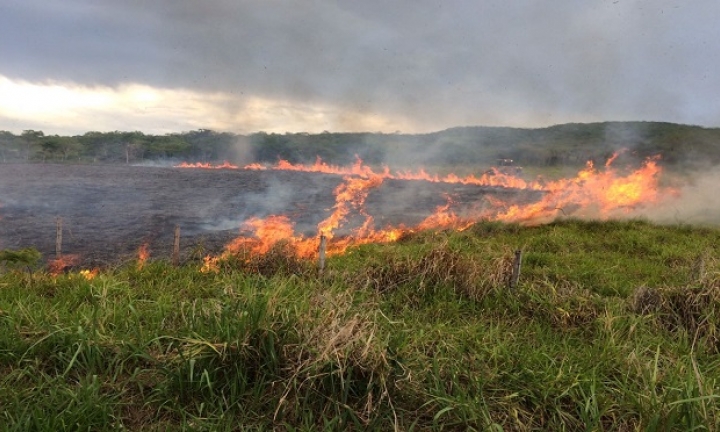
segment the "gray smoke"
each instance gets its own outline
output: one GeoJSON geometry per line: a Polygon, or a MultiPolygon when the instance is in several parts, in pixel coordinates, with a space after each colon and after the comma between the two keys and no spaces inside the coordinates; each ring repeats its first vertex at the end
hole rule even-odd
{"type": "Polygon", "coordinates": [[[640,212],[640,216],[646,217],[653,221],[661,223],[697,225],[720,225],[720,202],[718,198],[718,185],[720,185],[720,167],[717,166],[704,172],[698,172],[677,189],[677,194],[669,196],[661,205],[640,212]]]}

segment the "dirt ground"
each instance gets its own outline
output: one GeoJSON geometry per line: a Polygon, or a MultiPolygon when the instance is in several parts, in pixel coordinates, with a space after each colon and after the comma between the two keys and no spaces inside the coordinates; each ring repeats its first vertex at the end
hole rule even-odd
{"type": "MultiPolygon", "coordinates": [[[[167,258],[171,254],[175,225],[181,229],[181,257],[185,260],[201,254],[219,252],[228,241],[239,234],[244,221],[251,217],[263,217],[274,214],[285,214],[294,221],[297,234],[316,235],[317,224],[329,215],[335,202],[333,191],[344,179],[340,176],[301,172],[183,169],[168,167],[36,164],[0,164],[0,249],[37,248],[47,260],[55,257],[57,217],[63,220],[62,253],[79,255],[78,266],[107,266],[136,258],[139,247],[148,242],[151,258],[167,258]]],[[[536,194],[505,189],[411,181],[387,180],[367,197],[367,213],[373,216],[377,227],[402,224],[409,226],[417,224],[452,197],[459,212],[482,206],[488,195],[516,195],[517,199],[525,201],[536,198],[536,194]]],[[[356,215],[343,229],[347,232],[363,219],[356,215]]]]}

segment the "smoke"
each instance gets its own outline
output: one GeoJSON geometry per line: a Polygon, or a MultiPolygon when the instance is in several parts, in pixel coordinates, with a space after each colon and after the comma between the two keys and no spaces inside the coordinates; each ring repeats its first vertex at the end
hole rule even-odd
{"type": "Polygon", "coordinates": [[[642,211],[639,215],[655,222],[669,224],[706,225],[720,225],[720,202],[717,198],[717,190],[720,183],[720,166],[716,166],[705,172],[696,174],[684,185],[677,188],[674,194],[663,203],[656,207],[642,211]]]}
{"type": "Polygon", "coordinates": [[[333,197],[331,192],[341,180],[339,177],[319,175],[303,176],[303,182],[299,183],[293,173],[277,172],[256,172],[251,173],[262,180],[262,184],[250,185],[238,185],[237,194],[230,199],[224,199],[199,211],[199,217],[206,222],[201,226],[204,230],[213,231],[240,230],[250,218],[264,218],[274,215],[288,215],[295,224],[295,232],[313,236],[317,231],[317,224],[325,217],[334,203],[333,197]],[[216,208],[224,208],[223,215],[218,215],[216,208]]]}
{"type": "Polygon", "coordinates": [[[183,162],[181,159],[173,158],[164,158],[162,159],[152,159],[144,160],[140,162],[136,162],[129,165],[129,166],[136,167],[159,168],[171,168],[183,162]]]}
{"type": "Polygon", "coordinates": [[[638,144],[644,142],[647,138],[648,132],[650,127],[648,123],[634,122],[611,122],[604,125],[603,130],[603,140],[606,148],[613,152],[628,150],[633,151],[638,144]]]}
{"type": "Polygon", "coordinates": [[[249,137],[245,136],[237,136],[235,141],[232,146],[230,152],[230,159],[236,163],[241,166],[249,164],[256,161],[255,160],[251,142],[249,137]]]}

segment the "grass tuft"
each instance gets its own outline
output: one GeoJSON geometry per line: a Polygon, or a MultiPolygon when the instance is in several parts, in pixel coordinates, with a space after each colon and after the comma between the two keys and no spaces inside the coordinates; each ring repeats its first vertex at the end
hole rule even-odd
{"type": "Polygon", "coordinates": [[[506,251],[500,256],[489,260],[473,260],[455,249],[445,241],[416,256],[392,255],[382,262],[373,263],[360,270],[355,279],[356,285],[370,288],[379,293],[385,293],[406,285],[414,287],[419,296],[438,289],[448,288],[470,299],[479,301],[492,290],[505,285],[510,275],[513,254],[506,251]]]}
{"type": "Polygon", "coordinates": [[[679,333],[686,334],[691,340],[693,344],[699,342],[712,353],[716,354],[720,353],[720,285],[717,280],[713,280],[709,285],[696,287],[668,287],[657,289],[642,287],[636,290],[631,300],[631,310],[640,315],[651,315],[655,318],[659,326],[673,333],[679,333]]]}

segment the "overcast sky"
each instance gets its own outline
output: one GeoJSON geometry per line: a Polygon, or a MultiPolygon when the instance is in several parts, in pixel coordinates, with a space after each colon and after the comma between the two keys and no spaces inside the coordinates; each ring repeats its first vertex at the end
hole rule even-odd
{"type": "Polygon", "coordinates": [[[720,1],[716,0],[485,0],[449,1],[419,0],[0,0],[0,129],[18,133],[27,128],[62,134],[79,134],[87,131],[138,130],[148,133],[180,132],[203,128],[243,133],[256,132],[384,131],[425,132],[456,126],[477,125],[535,127],[562,123],[619,120],[665,121],[720,127],[720,1]]]}

